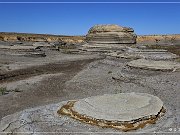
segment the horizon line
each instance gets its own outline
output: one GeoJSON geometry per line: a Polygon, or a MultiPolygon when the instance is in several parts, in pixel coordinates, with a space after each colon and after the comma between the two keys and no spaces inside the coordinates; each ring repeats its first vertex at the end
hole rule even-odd
{"type": "MultiPolygon", "coordinates": [[[[32,35],[30,34],[35,35],[43,35],[58,36],[85,36],[88,34],[75,34],[69,35],[71,34],[65,34],[51,33],[43,33],[29,32],[10,32],[0,31],[0,35],[3,34],[28,34],[32,35]]],[[[136,33],[137,36],[152,36],[165,35],[163,36],[170,35],[180,35],[180,33],[159,33],[158,35],[158,33],[140,34],[136,33]]]]}
{"type": "Polygon", "coordinates": [[[124,2],[126,1],[122,2],[117,2],[113,1],[115,2],[111,1],[113,2],[108,1],[100,2],[101,1],[97,2],[99,1],[95,2],[89,2],[91,1],[83,2],[78,1],[72,2],[67,2],[69,1],[63,2],[39,2],[41,1],[37,2],[30,2],[32,1],[26,2],[20,2],[16,1],[18,2],[0,2],[0,4],[180,4],[180,2],[172,2],[174,1],[170,2],[171,1],[167,2],[159,2],[161,1],[157,2],[149,2],[151,1],[147,2],[142,2],[138,1],[134,2],[124,2]]]}

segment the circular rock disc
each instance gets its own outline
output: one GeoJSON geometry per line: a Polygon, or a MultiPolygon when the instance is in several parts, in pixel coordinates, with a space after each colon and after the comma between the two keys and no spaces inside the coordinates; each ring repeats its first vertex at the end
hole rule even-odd
{"type": "Polygon", "coordinates": [[[157,97],[148,94],[140,93],[124,93],[122,94],[117,94],[98,96],[92,97],[80,100],[75,103],[73,107],[74,110],[81,114],[86,114],[84,115],[90,116],[97,119],[102,119],[109,120],[114,121],[112,120],[123,121],[132,121],[130,120],[141,118],[145,116],[156,115],[161,109],[163,105],[162,101],[157,97]]]}
{"type": "Polygon", "coordinates": [[[141,59],[137,59],[139,60],[134,60],[128,63],[127,65],[131,67],[140,68],[146,69],[157,70],[179,70],[180,68],[180,63],[169,61],[157,61],[151,60],[141,59]]]}
{"type": "Polygon", "coordinates": [[[58,113],[68,115],[83,122],[104,127],[112,127],[124,130],[125,131],[141,128],[147,124],[148,123],[153,123],[158,119],[160,115],[162,115],[163,106],[163,102],[157,97],[149,94],[141,93],[121,93],[119,94],[111,94],[100,96],[96,96],[78,100],[79,101],[70,101],[59,110],[58,113]]]}

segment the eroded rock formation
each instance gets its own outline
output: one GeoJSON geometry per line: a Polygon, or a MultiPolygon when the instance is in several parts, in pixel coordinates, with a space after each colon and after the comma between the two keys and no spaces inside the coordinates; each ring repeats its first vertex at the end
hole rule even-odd
{"type": "Polygon", "coordinates": [[[90,28],[86,37],[86,41],[89,43],[96,44],[132,44],[136,43],[136,34],[135,34],[133,29],[131,28],[123,27],[116,25],[95,25],[94,27],[90,28]]]}

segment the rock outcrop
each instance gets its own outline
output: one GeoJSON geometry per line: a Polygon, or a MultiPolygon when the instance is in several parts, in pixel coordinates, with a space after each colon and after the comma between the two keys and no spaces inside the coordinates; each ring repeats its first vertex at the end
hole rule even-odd
{"type": "Polygon", "coordinates": [[[88,43],[95,44],[132,44],[136,43],[136,34],[135,34],[133,29],[131,28],[123,27],[116,25],[96,25],[89,29],[87,36],[86,35],[86,40],[88,43]]]}

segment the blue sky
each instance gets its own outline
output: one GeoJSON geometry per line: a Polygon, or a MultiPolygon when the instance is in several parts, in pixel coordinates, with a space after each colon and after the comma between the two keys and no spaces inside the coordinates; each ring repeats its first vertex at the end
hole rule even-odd
{"type": "MultiPolygon", "coordinates": [[[[172,4],[109,4],[48,4],[21,4],[16,4],[12,3],[10,4],[4,4],[0,3],[0,11],[1,15],[0,20],[0,32],[13,32],[36,33],[68,35],[82,35],[87,34],[88,29],[92,26],[96,24],[119,24],[117,25],[132,27],[138,35],[155,34],[180,34],[180,3],[172,4]]],[[[25,2],[25,0],[10,0],[8,1],[15,2],[21,1],[25,2]]],[[[159,2],[168,2],[168,0],[159,0],[159,2]]],[[[44,1],[44,2],[49,0],[38,0],[39,2],[44,1]]],[[[68,0],[71,1],[84,1],[82,0],[68,0]]],[[[174,0],[174,2],[180,2],[180,0],[174,0]]],[[[99,0],[99,2],[104,1],[109,1],[107,0],[99,0]]],[[[136,0],[128,0],[133,2],[138,1],[136,0]]],[[[36,0],[34,0],[27,0],[32,2],[36,0]]],[[[139,0],[137,0],[145,2],[147,1],[139,0]]],[[[119,0],[112,0],[115,1],[121,1],[119,0]]],[[[91,1],[96,1],[94,0],[88,0],[91,1]]],[[[6,2],[9,0],[4,0],[6,2]]],[[[0,0],[1,3],[3,0],[0,0]]],[[[52,0],[57,1],[59,0],[52,0]]]]}

